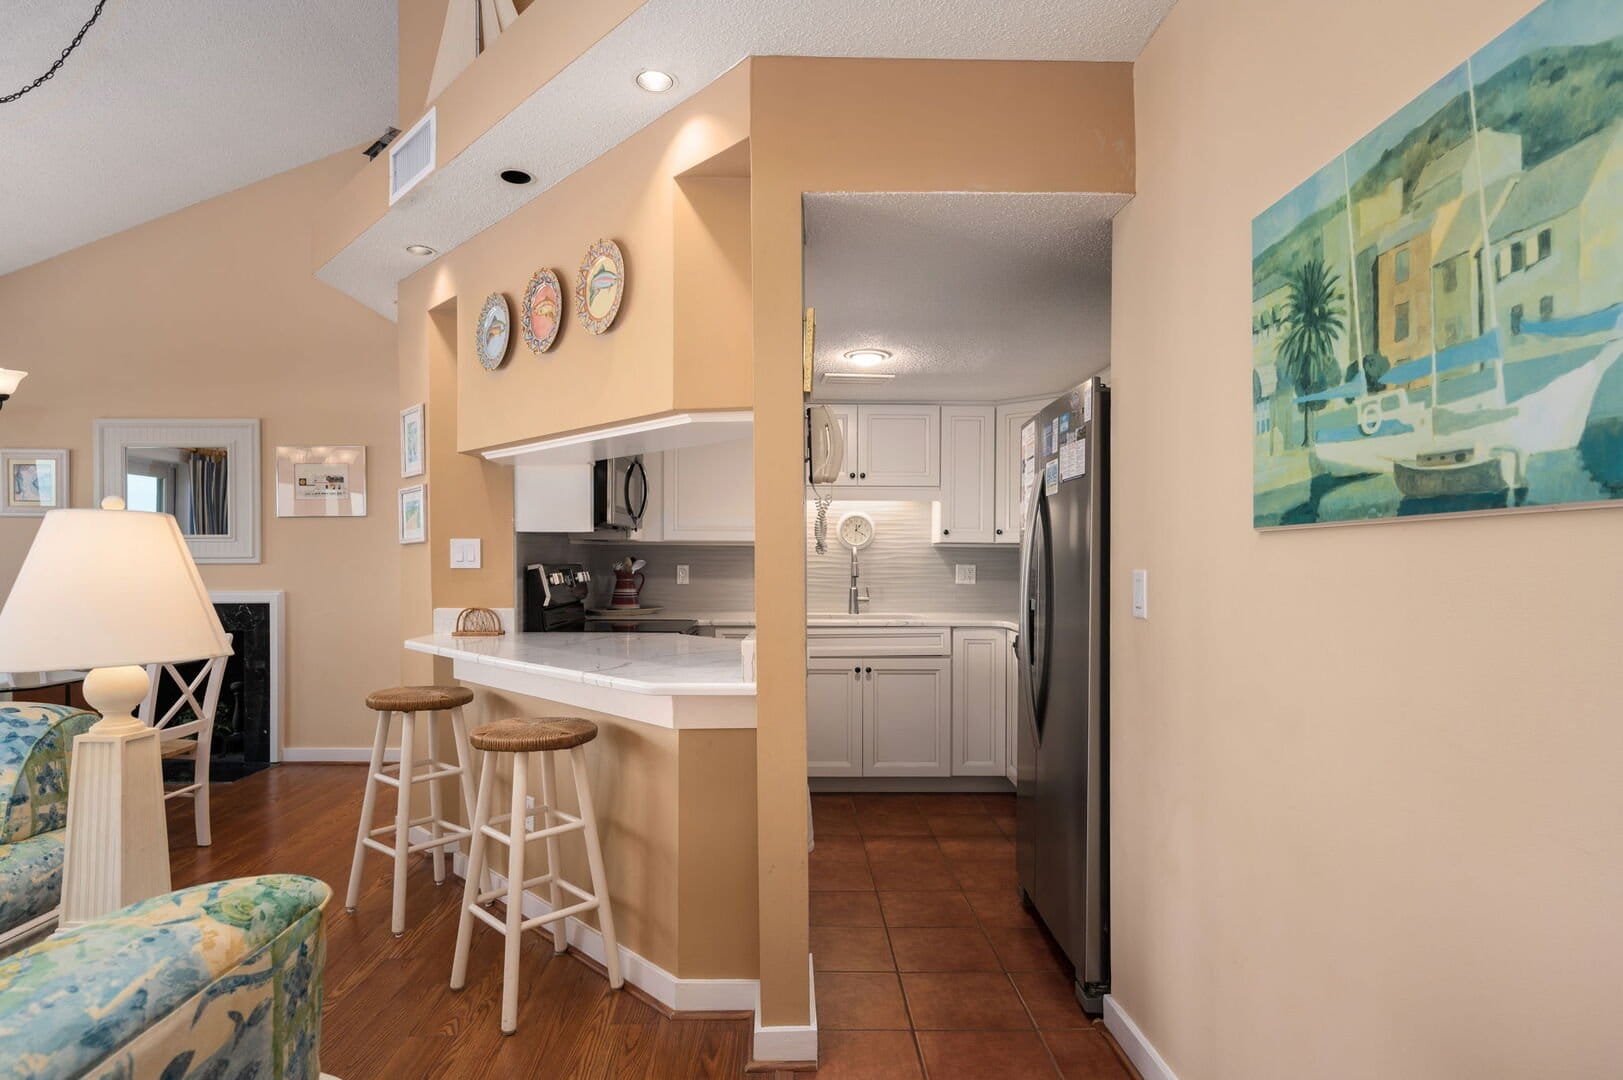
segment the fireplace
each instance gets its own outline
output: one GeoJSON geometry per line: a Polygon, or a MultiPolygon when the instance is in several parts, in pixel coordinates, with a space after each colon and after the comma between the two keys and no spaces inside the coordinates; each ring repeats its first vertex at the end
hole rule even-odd
{"type": "MultiPolygon", "coordinates": [[[[233,636],[233,655],[228,659],[216,709],[211,756],[211,781],[228,783],[258,771],[279,760],[282,611],[280,592],[215,592],[210,595],[225,631],[233,636]]],[[[189,781],[193,767],[188,761],[165,761],[165,780],[189,781]]],[[[157,714],[161,716],[180,695],[167,676],[159,690],[157,714]]],[[[175,665],[188,682],[196,676],[202,662],[175,665]]]]}

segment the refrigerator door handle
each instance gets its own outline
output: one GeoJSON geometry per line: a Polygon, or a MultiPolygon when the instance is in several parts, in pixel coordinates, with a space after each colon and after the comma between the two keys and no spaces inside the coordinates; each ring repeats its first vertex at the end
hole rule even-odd
{"type": "Polygon", "coordinates": [[[1048,563],[1052,556],[1047,528],[1046,493],[1039,485],[1033,492],[1022,551],[1021,597],[1022,613],[1019,638],[1022,672],[1032,704],[1034,729],[1040,743],[1043,727],[1043,710],[1048,679],[1047,664],[1051,630],[1049,624],[1052,618],[1051,575],[1048,563]],[[1042,563],[1034,565],[1033,547],[1042,543],[1042,563]],[[1037,591],[1032,590],[1034,569],[1040,574],[1037,591]],[[1040,635],[1037,623],[1040,611],[1043,622],[1040,635]]]}

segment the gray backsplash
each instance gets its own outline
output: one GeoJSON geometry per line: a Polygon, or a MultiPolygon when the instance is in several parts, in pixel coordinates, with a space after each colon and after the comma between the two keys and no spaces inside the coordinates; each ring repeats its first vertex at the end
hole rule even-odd
{"type": "Polygon", "coordinates": [[[867,513],[875,523],[875,540],[859,554],[860,581],[873,599],[862,610],[874,612],[943,612],[1015,616],[1018,609],[1019,552],[1017,546],[958,548],[931,544],[931,504],[923,502],[843,502],[836,499],[828,512],[828,552],[818,556],[814,547],[815,504],[808,505],[807,546],[808,611],[846,611],[849,580],[850,552],[838,541],[837,526],[841,515],[855,510],[867,513]],[[971,585],[955,585],[955,564],[974,564],[978,583],[971,585]]]}
{"type": "MultiPolygon", "coordinates": [[[[863,609],[875,613],[924,611],[1014,616],[1017,610],[1019,558],[1017,547],[942,548],[931,544],[931,505],[923,502],[835,502],[829,513],[829,552],[817,556],[813,546],[814,505],[808,504],[806,557],[809,612],[845,611],[849,570],[849,552],[839,543],[834,530],[841,515],[856,509],[867,513],[875,522],[875,541],[860,554],[861,581],[873,599],[863,609]],[[955,564],[976,565],[976,585],[955,585],[955,564]]],[[[748,545],[573,543],[563,535],[519,533],[517,549],[520,566],[536,562],[580,562],[594,575],[593,606],[606,605],[613,586],[612,564],[629,554],[647,561],[642,603],[694,612],[754,611],[754,548],[748,545]],[[689,566],[691,585],[675,584],[677,564],[689,566]]]]}

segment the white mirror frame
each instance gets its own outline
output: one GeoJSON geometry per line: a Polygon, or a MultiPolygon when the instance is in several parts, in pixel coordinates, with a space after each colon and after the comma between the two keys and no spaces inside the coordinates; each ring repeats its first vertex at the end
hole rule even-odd
{"type": "Polygon", "coordinates": [[[95,421],[95,505],[110,494],[125,497],[123,476],[127,449],[152,446],[194,446],[225,447],[229,453],[230,531],[222,536],[186,536],[196,563],[260,563],[260,424],[258,419],[107,419],[95,421]]]}

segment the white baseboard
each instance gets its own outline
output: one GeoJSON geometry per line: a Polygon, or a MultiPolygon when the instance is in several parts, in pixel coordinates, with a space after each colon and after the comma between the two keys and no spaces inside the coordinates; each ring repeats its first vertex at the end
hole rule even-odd
{"type": "MultiPolygon", "coordinates": [[[[678,1012],[744,1011],[756,1009],[759,987],[757,979],[682,979],[620,944],[618,948],[623,977],[666,1007],[678,1012]]],[[[566,936],[569,944],[598,963],[604,963],[606,952],[601,933],[575,917],[566,919],[566,936]]],[[[526,919],[550,913],[551,905],[534,893],[525,891],[521,908],[526,919]]],[[[465,879],[467,859],[460,851],[453,856],[452,870],[457,877],[465,879]]],[[[427,829],[417,825],[410,830],[411,843],[426,842],[432,838],[427,829]]],[[[505,890],[508,879],[492,870],[495,888],[505,890]]]]}
{"type": "Polygon", "coordinates": [[[1144,1080],[1177,1080],[1176,1075],[1139,1028],[1112,995],[1106,995],[1104,999],[1104,1022],[1107,1029],[1116,1040],[1144,1080]]]}
{"type": "Polygon", "coordinates": [[[818,1058],[818,1032],[812,957],[808,955],[809,998],[811,1011],[808,1025],[762,1026],[758,983],[755,994],[751,1057],[753,1061],[780,1063],[817,1062],[818,1058]]]}
{"type": "MultiPolygon", "coordinates": [[[[370,747],[287,747],[282,750],[281,761],[289,763],[358,763],[365,764],[370,761],[371,751],[370,747]]],[[[399,761],[400,755],[398,747],[391,747],[385,751],[385,762],[393,763],[399,761]]]]}

